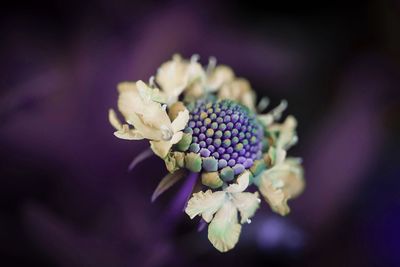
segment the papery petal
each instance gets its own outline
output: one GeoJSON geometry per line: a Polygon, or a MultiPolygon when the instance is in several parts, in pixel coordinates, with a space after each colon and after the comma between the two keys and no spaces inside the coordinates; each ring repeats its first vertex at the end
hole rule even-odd
{"type": "Polygon", "coordinates": [[[208,230],[208,238],[215,248],[221,252],[225,252],[233,248],[236,244],[238,242],[241,230],[241,226],[238,221],[237,209],[231,201],[226,201],[222,207],[218,211],[209,225],[208,230]]]}
{"type": "Polygon", "coordinates": [[[109,121],[110,123],[116,130],[120,130],[122,127],[122,125],[115,112],[113,109],[109,109],[109,121]]]}
{"type": "Polygon", "coordinates": [[[236,183],[234,183],[228,186],[225,190],[225,192],[232,193],[237,193],[242,192],[248,187],[249,183],[249,177],[250,173],[249,171],[245,171],[238,177],[236,183]]]}
{"type": "Polygon", "coordinates": [[[167,101],[166,96],[157,88],[151,88],[148,86],[142,81],[138,81],[137,83],[136,81],[136,85],[140,96],[145,103],[157,102],[158,103],[166,103],[167,101]]]}
{"type": "Polygon", "coordinates": [[[135,84],[127,82],[118,84],[118,89],[120,93],[118,101],[118,105],[119,109],[124,116],[126,121],[132,125],[143,137],[152,140],[171,140],[173,133],[170,120],[165,110],[160,103],[154,102],[151,98],[151,91],[153,90],[141,81],[139,81],[135,84]]]}
{"type": "Polygon", "coordinates": [[[161,104],[156,102],[151,99],[151,91],[154,90],[150,88],[143,82],[139,80],[136,84],[139,91],[140,96],[142,100],[141,104],[135,107],[136,113],[141,114],[142,118],[145,123],[154,127],[161,126],[170,127],[171,122],[167,113],[165,109],[161,104]]]}
{"type": "Polygon", "coordinates": [[[240,213],[241,219],[240,223],[244,223],[255,214],[256,210],[259,208],[260,202],[259,196],[258,192],[253,193],[247,192],[242,192],[244,193],[240,193],[232,194],[232,200],[234,204],[239,211],[240,213]]]}
{"type": "Polygon", "coordinates": [[[289,213],[290,209],[287,203],[288,200],[297,196],[303,191],[305,184],[303,174],[303,170],[298,159],[287,158],[284,163],[277,165],[261,174],[261,180],[259,186],[259,190],[274,211],[281,215],[285,215],[289,213]]]}
{"type": "Polygon", "coordinates": [[[226,199],[226,193],[222,191],[218,191],[213,193],[210,189],[205,192],[194,193],[192,197],[188,202],[185,212],[186,212],[192,220],[196,215],[201,215],[206,222],[210,222],[214,213],[218,211],[226,199]]]}
{"type": "Polygon", "coordinates": [[[287,106],[288,105],[286,100],[282,100],[280,104],[276,107],[266,114],[262,114],[257,116],[257,117],[259,120],[264,126],[265,127],[269,127],[275,121],[280,119],[283,112],[286,110],[287,106]]]}
{"type": "Polygon", "coordinates": [[[268,130],[271,131],[279,132],[279,136],[276,143],[277,146],[282,148],[286,150],[287,149],[289,148],[297,142],[297,137],[296,133],[297,121],[294,117],[290,115],[285,120],[282,124],[274,124],[269,127],[268,130]]]}
{"type": "Polygon", "coordinates": [[[156,76],[156,81],[161,87],[163,91],[166,95],[168,99],[168,104],[170,105],[174,103],[178,100],[178,97],[183,91],[189,85],[195,80],[205,76],[204,71],[200,64],[193,60],[190,61],[184,60],[178,55],[174,55],[172,60],[169,61],[162,64],[158,70],[156,76]]]}
{"type": "Polygon", "coordinates": [[[175,133],[179,131],[182,131],[186,126],[189,120],[189,112],[186,108],[184,111],[180,111],[178,114],[178,115],[172,123],[172,128],[175,133]]]}
{"type": "Polygon", "coordinates": [[[230,67],[223,65],[219,65],[208,75],[207,80],[207,87],[208,91],[213,92],[214,92],[220,88],[223,84],[233,81],[235,77],[235,75],[233,71],[230,67]]]}
{"type": "Polygon", "coordinates": [[[121,82],[123,83],[119,83],[117,87],[119,92],[118,104],[118,108],[119,110],[125,118],[126,122],[131,120],[131,115],[137,113],[137,106],[141,107],[143,105],[140,97],[137,90],[136,85],[135,83],[127,82],[121,82]]]}
{"type": "Polygon", "coordinates": [[[121,139],[130,140],[139,140],[143,139],[143,138],[142,134],[138,131],[134,129],[130,129],[128,125],[126,124],[121,124],[114,110],[110,109],[109,112],[109,120],[112,126],[117,130],[114,134],[117,137],[121,139]]]}
{"type": "Polygon", "coordinates": [[[169,141],[172,145],[177,143],[181,140],[183,136],[183,132],[181,131],[176,133],[175,133],[170,141],[169,141]]]}
{"type": "Polygon", "coordinates": [[[126,124],[122,125],[122,126],[120,130],[114,132],[114,135],[119,138],[121,139],[128,140],[140,140],[144,139],[142,133],[135,129],[130,129],[128,125],[126,124]]]}
{"type": "Polygon", "coordinates": [[[172,138],[172,130],[155,128],[144,123],[138,115],[134,114],[130,115],[130,119],[129,123],[134,126],[137,131],[145,138],[151,140],[161,140],[166,139],[166,136],[171,136],[168,138],[172,138]]]}
{"type": "Polygon", "coordinates": [[[163,159],[167,156],[172,146],[173,145],[171,141],[150,141],[151,148],[156,155],[163,159]]]}
{"type": "Polygon", "coordinates": [[[256,96],[254,92],[251,88],[250,83],[245,79],[241,78],[237,78],[231,82],[224,84],[221,88],[218,93],[218,97],[222,99],[228,99],[239,102],[243,105],[247,106],[250,110],[255,111],[255,104],[256,96]]]}

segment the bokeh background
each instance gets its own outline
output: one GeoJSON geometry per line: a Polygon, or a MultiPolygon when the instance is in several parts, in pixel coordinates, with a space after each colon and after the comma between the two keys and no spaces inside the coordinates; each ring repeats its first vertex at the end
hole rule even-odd
{"type": "Polygon", "coordinates": [[[400,135],[400,1],[390,0],[311,2],[264,1],[263,5],[244,1],[104,1],[48,0],[44,1],[16,1],[2,5],[0,13],[0,231],[0,266],[7,266],[335,266],[400,266],[400,164],[399,159],[400,135]],[[115,138],[107,119],[108,108],[117,106],[116,84],[123,80],[148,79],[161,63],[177,52],[186,57],[198,52],[204,65],[212,55],[221,63],[231,65],[237,75],[248,78],[258,94],[268,96],[274,106],[283,98],[289,101],[288,114],[294,114],[299,120],[299,144],[289,152],[304,159],[307,187],[303,195],[291,202],[292,214],[283,218],[275,215],[264,204],[250,225],[246,225],[236,249],[226,254],[218,253],[207,241],[206,231],[197,232],[197,221],[180,212],[178,197],[180,184],[151,205],[150,195],[166,171],[161,161],[154,156],[129,173],[127,167],[132,159],[149,145],[145,142],[129,142],[115,138]]]}

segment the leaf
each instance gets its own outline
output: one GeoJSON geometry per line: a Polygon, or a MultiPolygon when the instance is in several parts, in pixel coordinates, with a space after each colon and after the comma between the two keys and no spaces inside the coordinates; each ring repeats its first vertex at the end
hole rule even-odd
{"type": "Polygon", "coordinates": [[[171,187],[177,182],[185,176],[185,170],[181,169],[173,173],[171,173],[167,175],[163,178],[162,179],[155,190],[151,198],[151,202],[153,202],[163,193],[171,187]]]}

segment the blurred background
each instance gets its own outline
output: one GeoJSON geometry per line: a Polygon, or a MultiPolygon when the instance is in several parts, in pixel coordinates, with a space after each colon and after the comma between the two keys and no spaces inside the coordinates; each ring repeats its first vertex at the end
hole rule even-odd
{"type": "Polygon", "coordinates": [[[296,266],[400,266],[400,165],[398,153],[400,146],[400,0],[313,2],[302,1],[294,5],[285,1],[254,4],[248,1],[93,1],[23,1],[2,4],[0,20],[0,157],[0,266],[296,266]],[[307,187],[303,195],[291,202],[292,214],[283,218],[275,215],[264,204],[250,225],[244,226],[240,241],[234,250],[225,254],[218,253],[208,241],[206,231],[197,232],[198,222],[177,210],[180,184],[151,205],[150,196],[166,170],[161,160],[154,156],[129,173],[127,168],[132,159],[148,146],[147,142],[131,142],[116,139],[107,118],[108,108],[117,106],[116,84],[123,80],[147,80],[159,66],[177,52],[186,57],[198,52],[204,65],[210,56],[216,56],[219,63],[230,65],[238,76],[247,77],[259,96],[269,96],[274,107],[282,98],[289,101],[288,114],[294,114],[299,120],[299,144],[289,152],[304,159],[307,187]]]}

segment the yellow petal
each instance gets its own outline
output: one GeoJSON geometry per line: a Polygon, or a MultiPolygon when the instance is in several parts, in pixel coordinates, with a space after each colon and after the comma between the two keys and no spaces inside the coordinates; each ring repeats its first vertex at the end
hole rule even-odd
{"type": "Polygon", "coordinates": [[[212,220],[208,228],[208,238],[215,248],[221,252],[225,252],[233,248],[236,244],[238,242],[241,231],[241,226],[238,222],[238,218],[237,211],[234,205],[231,201],[226,201],[222,207],[218,211],[212,220]]]}
{"type": "Polygon", "coordinates": [[[202,192],[194,193],[192,197],[188,202],[185,211],[189,216],[192,220],[196,215],[201,215],[206,222],[210,222],[215,212],[218,211],[224,202],[226,197],[226,193],[222,191],[218,191],[213,193],[210,189],[205,192],[202,192]]]}
{"type": "Polygon", "coordinates": [[[261,179],[259,189],[261,193],[274,211],[281,215],[285,215],[289,213],[290,209],[287,203],[288,200],[297,196],[303,191],[305,183],[304,181],[303,170],[298,159],[288,158],[281,164],[277,165],[261,174],[261,179]]]}
{"type": "Polygon", "coordinates": [[[260,201],[259,197],[258,192],[253,193],[247,192],[242,192],[244,193],[240,193],[232,194],[232,200],[237,209],[239,210],[241,218],[241,222],[242,224],[246,222],[254,215],[256,211],[259,207],[260,201]]]}

